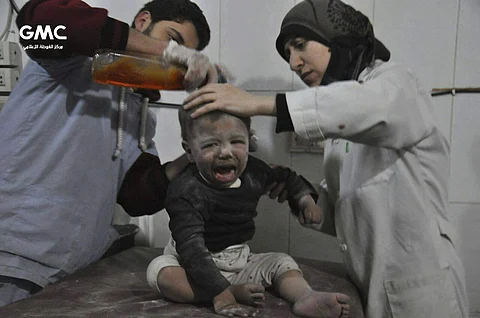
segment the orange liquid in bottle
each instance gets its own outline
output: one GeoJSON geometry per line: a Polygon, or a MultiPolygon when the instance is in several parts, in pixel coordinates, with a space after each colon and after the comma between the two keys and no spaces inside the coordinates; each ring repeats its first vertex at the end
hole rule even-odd
{"type": "Polygon", "coordinates": [[[186,71],[174,66],[165,66],[155,61],[151,62],[147,60],[127,56],[123,56],[109,64],[103,65],[96,65],[94,60],[92,76],[94,81],[104,84],[110,84],[127,87],[160,90],[184,90],[183,81],[186,71]]]}

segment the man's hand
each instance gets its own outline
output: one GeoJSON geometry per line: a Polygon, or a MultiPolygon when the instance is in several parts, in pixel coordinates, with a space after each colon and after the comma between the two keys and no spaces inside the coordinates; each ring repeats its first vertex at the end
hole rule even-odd
{"type": "Polygon", "coordinates": [[[192,91],[200,86],[204,83],[217,83],[218,79],[217,68],[209,61],[208,57],[198,51],[179,44],[172,40],[163,52],[163,56],[170,62],[175,62],[187,66],[187,72],[184,79],[184,86],[187,91],[192,91]]]}
{"type": "Polygon", "coordinates": [[[301,225],[307,227],[317,230],[319,230],[323,224],[323,213],[322,209],[318,206],[310,195],[306,195],[300,199],[299,204],[300,212],[298,218],[301,225]]]}
{"type": "Polygon", "coordinates": [[[258,309],[251,307],[242,305],[237,302],[234,295],[231,290],[231,286],[226,289],[221,293],[213,298],[213,302],[214,308],[215,313],[219,315],[227,316],[254,317],[259,311],[258,309]]]}
{"type": "Polygon", "coordinates": [[[265,294],[264,296],[265,289],[263,285],[259,284],[239,284],[230,286],[230,289],[234,296],[237,302],[245,305],[252,306],[263,306],[265,299],[265,294]]]}
{"type": "Polygon", "coordinates": [[[173,161],[169,162],[165,164],[165,173],[169,181],[171,181],[176,177],[188,166],[190,162],[188,158],[186,152],[179,157],[173,161]]]}

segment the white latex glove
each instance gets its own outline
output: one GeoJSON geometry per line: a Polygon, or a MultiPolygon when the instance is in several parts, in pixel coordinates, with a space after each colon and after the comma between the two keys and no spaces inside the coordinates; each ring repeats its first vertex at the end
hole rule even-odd
{"type": "Polygon", "coordinates": [[[188,66],[187,67],[187,72],[184,79],[184,86],[187,91],[192,91],[205,83],[217,83],[217,79],[218,77],[216,67],[209,61],[208,57],[198,51],[179,44],[175,41],[171,40],[162,55],[170,62],[174,62],[188,66]]]}

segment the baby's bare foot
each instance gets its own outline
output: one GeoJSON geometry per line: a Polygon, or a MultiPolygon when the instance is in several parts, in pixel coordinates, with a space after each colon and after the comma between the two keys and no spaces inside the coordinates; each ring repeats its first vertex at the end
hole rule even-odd
{"type": "Polygon", "coordinates": [[[344,294],[336,293],[331,293],[312,291],[297,300],[294,304],[293,309],[294,314],[300,316],[304,317],[327,318],[344,318],[348,317],[350,309],[349,302],[350,298],[344,294]]]}

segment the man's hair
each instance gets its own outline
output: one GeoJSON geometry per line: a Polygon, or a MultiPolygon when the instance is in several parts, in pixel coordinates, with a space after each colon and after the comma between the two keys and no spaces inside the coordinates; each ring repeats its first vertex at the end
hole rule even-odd
{"type": "Polygon", "coordinates": [[[135,29],[135,19],[141,12],[148,11],[150,12],[152,21],[151,28],[156,23],[160,21],[173,21],[178,23],[182,23],[188,21],[194,25],[199,39],[199,43],[196,50],[203,50],[208,44],[210,40],[210,29],[207,21],[201,9],[194,3],[189,0],[153,0],[144,5],[144,6],[136,15],[131,27],[135,29]]]}
{"type": "MultiPolygon", "coordinates": [[[[179,121],[181,129],[181,134],[182,140],[187,141],[191,136],[193,126],[195,119],[191,118],[191,114],[197,109],[203,105],[194,108],[187,111],[180,107],[178,115],[179,117],[179,121]]],[[[213,119],[217,119],[221,116],[231,116],[239,118],[245,125],[247,129],[249,136],[250,134],[251,118],[239,117],[220,111],[213,111],[208,113],[201,116],[201,117],[206,116],[212,117],[213,119]]]]}

